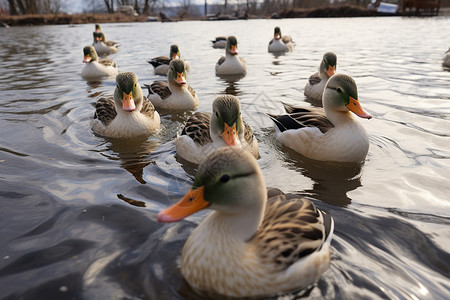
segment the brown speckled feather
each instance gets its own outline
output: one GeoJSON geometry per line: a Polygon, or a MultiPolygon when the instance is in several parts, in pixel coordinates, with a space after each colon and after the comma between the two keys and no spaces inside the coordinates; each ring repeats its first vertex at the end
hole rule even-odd
{"type": "Polygon", "coordinates": [[[226,59],[223,55],[218,61],[219,66],[220,65],[224,62],[225,62],[225,58],[226,59]]]}
{"type": "Polygon", "coordinates": [[[309,80],[309,84],[312,85],[318,84],[321,80],[320,75],[319,77],[319,72],[318,72],[314,73],[314,74],[310,76],[309,80]]]}
{"type": "Polygon", "coordinates": [[[196,95],[196,92],[194,90],[191,86],[189,86],[187,87],[189,92],[190,92],[193,97],[197,96],[196,95]]]}
{"type": "Polygon", "coordinates": [[[326,237],[327,231],[321,220],[324,213],[318,210],[311,201],[296,195],[284,195],[281,191],[277,190],[271,191],[269,188],[268,195],[273,196],[268,200],[264,217],[263,222],[258,230],[250,241],[258,247],[258,252],[261,253],[262,260],[266,263],[274,263],[278,266],[280,270],[286,269],[301,258],[320,249],[326,237]]]}
{"type": "Polygon", "coordinates": [[[109,98],[102,97],[96,102],[95,107],[96,110],[94,115],[94,119],[98,119],[106,126],[116,117],[117,113],[116,111],[114,102],[113,97],[107,97],[109,98]]]}
{"type": "Polygon", "coordinates": [[[305,127],[317,127],[323,134],[335,127],[327,118],[323,110],[324,109],[311,107],[307,108],[301,107],[297,107],[284,103],[282,103],[288,115],[269,115],[278,127],[282,132],[286,130],[293,129],[297,129],[305,127]]]}
{"type": "Polygon", "coordinates": [[[111,66],[116,67],[116,62],[114,60],[105,58],[106,59],[101,59],[100,58],[99,63],[105,66],[111,66]]]}
{"type": "Polygon", "coordinates": [[[170,90],[167,82],[161,81],[156,81],[151,84],[152,85],[144,84],[144,86],[148,88],[149,94],[155,94],[159,95],[162,100],[163,98],[163,100],[167,98],[172,94],[170,90]]]}
{"type": "Polygon", "coordinates": [[[143,104],[140,112],[145,115],[153,119],[154,118],[155,110],[155,109],[152,103],[145,97],[143,97],[143,104]]]}
{"type": "Polygon", "coordinates": [[[244,121],[243,120],[244,126],[244,137],[246,142],[250,145],[252,144],[253,140],[254,137],[253,132],[250,126],[244,121]]]}
{"type": "Polygon", "coordinates": [[[212,141],[210,134],[210,124],[211,114],[208,113],[196,112],[188,119],[182,131],[181,135],[187,135],[197,143],[203,145],[207,143],[212,141]]]}

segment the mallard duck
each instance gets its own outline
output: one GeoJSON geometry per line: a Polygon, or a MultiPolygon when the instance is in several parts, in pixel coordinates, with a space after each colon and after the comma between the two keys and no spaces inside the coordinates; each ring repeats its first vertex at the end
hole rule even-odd
{"type": "Polygon", "coordinates": [[[245,60],[238,55],[237,43],[237,39],[233,36],[229,36],[227,39],[227,45],[225,49],[226,57],[222,56],[218,61],[215,67],[216,73],[220,75],[238,75],[246,73],[246,65],[245,60]]]}
{"type": "Polygon", "coordinates": [[[196,291],[214,293],[232,297],[254,297],[271,296],[300,289],[315,283],[330,266],[330,248],[334,227],[334,221],[330,215],[316,208],[312,202],[297,195],[286,195],[277,189],[266,189],[264,178],[255,158],[248,152],[235,147],[224,147],[215,151],[200,164],[192,187],[178,203],[158,213],[158,222],[176,222],[202,209],[208,208],[213,210],[190,235],[183,248],[179,265],[184,278],[196,291]]]}
{"type": "Polygon", "coordinates": [[[335,53],[331,52],[328,52],[324,54],[319,67],[319,71],[310,76],[309,81],[306,83],[304,91],[305,96],[314,100],[320,101],[322,98],[323,91],[328,80],[332,76],[336,73],[337,63],[337,57],[335,53]]]}
{"type": "Polygon", "coordinates": [[[342,74],[336,74],[329,79],[323,94],[323,108],[299,108],[284,104],[287,115],[269,115],[275,123],[275,129],[278,140],[286,146],[310,158],[323,161],[354,162],[360,162],[364,160],[368,152],[369,144],[368,134],[352,114],[353,113],[359,117],[369,119],[373,117],[363,109],[359,102],[356,83],[350,76],[342,74]]]}
{"type": "Polygon", "coordinates": [[[176,141],[176,150],[178,155],[187,160],[198,164],[209,153],[215,149],[225,146],[239,146],[251,152],[257,158],[259,154],[258,143],[249,125],[242,120],[240,108],[240,102],[237,97],[230,95],[220,95],[215,98],[212,105],[212,114],[208,113],[197,112],[188,119],[183,129],[181,134],[176,141]]]}
{"type": "Polygon", "coordinates": [[[227,37],[225,36],[219,36],[215,38],[216,39],[211,41],[213,44],[213,48],[218,48],[222,49],[226,47],[227,43],[227,37]]]}
{"type": "Polygon", "coordinates": [[[443,58],[443,65],[446,67],[450,68],[450,47],[445,54],[443,58]]]}
{"type": "Polygon", "coordinates": [[[292,39],[290,36],[282,36],[281,31],[279,27],[275,27],[274,31],[274,35],[273,39],[269,42],[268,49],[269,52],[280,53],[278,52],[283,52],[292,51],[294,46],[292,39]]]}
{"type": "Polygon", "coordinates": [[[105,36],[103,32],[99,31],[101,32],[94,32],[93,34],[94,38],[94,42],[93,45],[97,52],[99,56],[104,56],[115,53],[119,51],[119,45],[117,42],[111,41],[107,41],[105,36]]]}
{"type": "Polygon", "coordinates": [[[82,77],[87,78],[85,79],[99,78],[107,76],[114,76],[118,74],[117,65],[116,67],[116,62],[110,59],[103,59],[99,60],[95,48],[92,46],[87,46],[83,48],[84,58],[83,63],[86,63],[81,73],[82,77]]]}
{"type": "Polygon", "coordinates": [[[143,136],[148,136],[159,130],[160,126],[160,117],[151,102],[144,97],[142,90],[138,83],[138,77],[133,72],[123,72],[116,75],[116,86],[113,97],[105,98],[101,98],[97,101],[95,106],[96,110],[92,124],[92,128],[97,134],[108,137],[117,138],[133,138],[143,136]]]}
{"type": "Polygon", "coordinates": [[[194,90],[187,84],[186,77],[186,71],[184,62],[180,59],[175,59],[170,62],[167,76],[168,82],[156,81],[149,85],[145,84],[144,86],[148,88],[149,93],[148,98],[156,108],[171,109],[190,110],[195,109],[199,103],[198,97],[194,90]]]}
{"type": "MultiPolygon", "coordinates": [[[[179,47],[176,45],[171,45],[170,48],[170,52],[169,56],[159,56],[154,58],[149,61],[148,61],[154,68],[155,74],[158,75],[162,75],[167,76],[170,61],[174,59],[180,59],[180,54],[179,47]]],[[[184,62],[186,66],[186,71],[189,72],[190,66],[188,62],[184,61],[184,62]]]]}

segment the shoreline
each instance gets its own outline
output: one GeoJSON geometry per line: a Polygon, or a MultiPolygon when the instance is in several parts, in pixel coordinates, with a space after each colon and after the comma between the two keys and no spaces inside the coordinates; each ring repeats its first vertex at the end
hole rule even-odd
{"type": "MultiPolygon", "coordinates": [[[[102,23],[146,22],[149,17],[144,15],[134,16],[118,13],[109,14],[107,13],[83,13],[81,14],[56,14],[34,15],[8,16],[0,16],[0,22],[4,27],[13,26],[59,25],[102,23]]],[[[397,16],[407,16],[416,17],[415,15],[398,12],[394,14],[380,13],[375,10],[367,9],[352,5],[343,5],[339,6],[329,6],[310,9],[294,9],[284,10],[277,13],[278,18],[329,18],[352,17],[371,17],[378,16],[382,17],[397,16]]],[[[173,21],[202,20],[213,21],[217,19],[208,19],[204,17],[188,17],[181,19],[173,18],[173,21]]],[[[438,16],[450,16],[450,8],[445,7],[440,9],[438,16]]],[[[252,16],[247,19],[271,19],[270,16],[252,16]]],[[[165,22],[160,18],[152,17],[152,21],[165,22]]],[[[429,15],[419,15],[418,17],[432,17],[429,15]]],[[[232,20],[239,18],[229,19],[232,20]]],[[[219,17],[217,20],[221,20],[219,17]]]]}

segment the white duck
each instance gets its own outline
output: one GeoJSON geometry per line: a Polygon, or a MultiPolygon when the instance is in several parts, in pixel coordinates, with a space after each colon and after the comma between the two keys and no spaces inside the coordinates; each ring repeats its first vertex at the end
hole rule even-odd
{"type": "Polygon", "coordinates": [[[222,56],[218,61],[215,66],[216,74],[221,75],[241,75],[246,73],[246,64],[245,60],[238,55],[237,41],[236,37],[232,36],[228,36],[227,41],[227,45],[225,49],[226,57],[222,56]]]}
{"type": "Polygon", "coordinates": [[[319,67],[319,71],[310,76],[309,81],[306,83],[304,91],[305,96],[314,100],[320,101],[322,98],[323,91],[328,80],[332,76],[336,73],[337,63],[337,57],[335,53],[331,52],[328,52],[324,54],[319,67]]]}
{"type": "Polygon", "coordinates": [[[218,148],[226,146],[236,146],[241,147],[249,151],[256,159],[259,155],[259,148],[258,143],[249,125],[242,120],[239,99],[231,95],[222,95],[216,97],[212,105],[212,114],[208,113],[197,112],[188,119],[182,131],[181,135],[177,138],[175,143],[177,155],[191,162],[198,164],[205,158],[207,154],[218,148]]]}
{"type": "Polygon", "coordinates": [[[116,86],[113,97],[105,98],[100,98],[96,103],[96,110],[92,124],[92,128],[97,134],[108,137],[117,138],[133,138],[143,136],[148,136],[156,132],[160,129],[160,117],[157,111],[155,111],[154,106],[144,96],[141,88],[138,83],[138,77],[133,72],[123,72],[116,75],[116,86]]]}
{"type": "Polygon", "coordinates": [[[224,48],[226,47],[227,43],[227,37],[225,36],[219,36],[215,38],[216,39],[211,41],[213,44],[213,48],[225,49],[224,48]]]}
{"type": "Polygon", "coordinates": [[[149,93],[148,98],[156,108],[186,110],[193,110],[199,105],[199,98],[193,89],[187,84],[186,77],[186,69],[183,60],[179,59],[175,59],[170,62],[167,76],[168,82],[158,81],[153,82],[151,85],[144,84],[144,86],[148,88],[149,93]]]}
{"type": "Polygon", "coordinates": [[[443,58],[443,66],[450,68],[450,47],[445,54],[443,58]]]}
{"type": "Polygon", "coordinates": [[[307,157],[318,160],[325,161],[350,162],[362,162],[368,153],[369,143],[368,134],[358,121],[354,118],[353,113],[359,117],[369,119],[373,117],[363,109],[359,103],[356,82],[349,76],[341,74],[336,74],[329,79],[324,91],[322,102],[324,108],[298,108],[284,104],[288,115],[269,115],[275,123],[276,135],[279,141],[286,146],[307,157]]]}
{"type": "Polygon", "coordinates": [[[84,58],[83,63],[87,63],[84,67],[81,72],[81,76],[86,79],[97,79],[102,77],[115,76],[119,73],[118,72],[116,62],[110,59],[103,59],[99,60],[95,48],[92,46],[87,46],[83,48],[84,58]]]}
{"type": "MultiPolygon", "coordinates": [[[[167,76],[167,74],[169,70],[169,65],[171,60],[176,59],[180,59],[180,51],[178,46],[174,44],[170,46],[170,52],[169,56],[159,56],[154,58],[149,61],[148,62],[154,67],[154,71],[156,75],[162,75],[167,76]]],[[[186,71],[189,72],[190,68],[190,66],[188,62],[184,61],[184,62],[186,66],[186,71]]]]}
{"type": "Polygon", "coordinates": [[[111,41],[107,41],[105,36],[103,32],[99,31],[101,32],[95,32],[93,33],[94,39],[94,41],[93,45],[97,52],[99,56],[104,57],[102,56],[106,56],[110,54],[117,53],[119,50],[119,45],[117,42],[111,41]]]}
{"type": "Polygon", "coordinates": [[[273,39],[269,42],[268,49],[269,52],[274,53],[278,53],[283,52],[292,51],[294,46],[293,42],[290,36],[282,36],[281,31],[279,27],[275,27],[274,31],[274,35],[273,39]]]}
{"type": "Polygon", "coordinates": [[[334,227],[334,221],[330,215],[316,208],[312,202],[297,195],[286,195],[277,189],[266,189],[264,178],[255,158],[248,152],[235,147],[224,147],[215,151],[200,165],[192,187],[178,203],[158,213],[158,222],[176,222],[206,207],[213,210],[190,235],[183,248],[179,265],[183,276],[195,291],[224,295],[228,297],[255,297],[272,296],[304,288],[316,282],[329,267],[330,261],[330,248],[334,227]]]}

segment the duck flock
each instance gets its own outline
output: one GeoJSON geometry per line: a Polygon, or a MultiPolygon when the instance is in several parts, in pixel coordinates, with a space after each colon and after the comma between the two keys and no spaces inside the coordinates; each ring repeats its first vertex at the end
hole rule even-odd
{"type": "MultiPolygon", "coordinates": [[[[191,234],[183,247],[179,264],[182,275],[195,291],[212,295],[218,294],[233,297],[269,296],[301,289],[315,283],[328,268],[330,261],[330,246],[335,223],[330,215],[316,208],[312,202],[298,195],[286,194],[277,189],[267,187],[257,161],[259,154],[258,142],[249,125],[242,119],[239,99],[232,95],[221,95],[214,98],[211,112],[196,112],[188,118],[175,141],[176,155],[199,166],[192,187],[179,202],[158,213],[158,222],[175,222],[205,208],[213,210],[191,234]]],[[[103,57],[119,51],[118,44],[107,40],[99,25],[95,25],[94,44],[83,48],[85,66],[80,73],[87,81],[115,75],[116,85],[113,97],[102,97],[97,101],[91,127],[96,134],[107,137],[129,139],[156,134],[160,131],[160,110],[181,111],[195,110],[199,104],[199,97],[186,79],[191,64],[181,59],[178,45],[170,45],[170,56],[158,56],[149,61],[157,75],[167,76],[167,81],[157,81],[141,87],[135,74],[131,72],[118,73],[115,61],[103,57]],[[144,96],[143,88],[148,90],[148,96],[144,96]]],[[[284,145],[309,158],[322,161],[350,162],[359,163],[364,161],[369,149],[368,134],[356,117],[367,119],[373,117],[360,105],[356,83],[350,76],[336,73],[337,55],[328,51],[323,56],[316,73],[305,83],[304,94],[309,98],[322,102],[323,108],[294,106],[283,103],[286,114],[281,115],[267,114],[273,121],[276,138],[284,145]]],[[[213,40],[213,48],[225,48],[225,53],[214,66],[217,75],[245,75],[247,70],[246,62],[239,54],[237,37],[224,35],[213,40]]],[[[267,51],[274,53],[293,51],[294,43],[289,36],[282,36],[280,28],[276,27],[267,51]]],[[[443,63],[450,67],[450,52],[446,52],[443,63]]]]}

